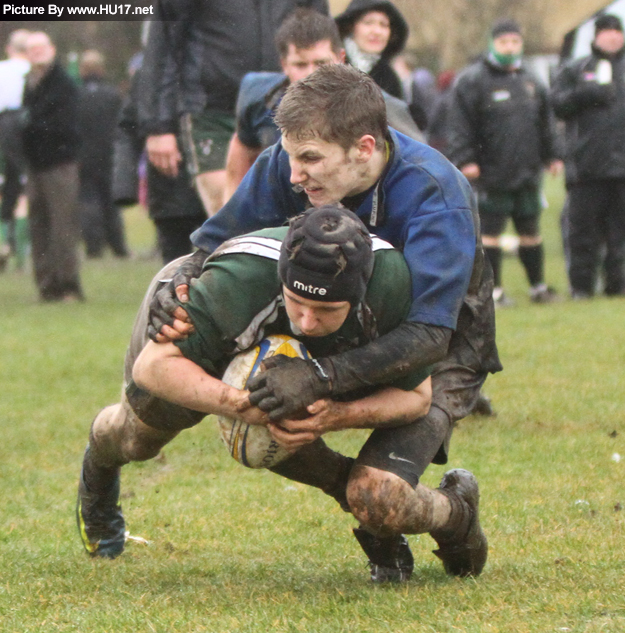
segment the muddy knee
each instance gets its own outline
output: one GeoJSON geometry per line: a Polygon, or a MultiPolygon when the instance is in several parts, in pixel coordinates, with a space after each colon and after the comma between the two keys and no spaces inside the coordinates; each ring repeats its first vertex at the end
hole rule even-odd
{"type": "Polygon", "coordinates": [[[150,427],[140,421],[125,401],[105,408],[98,414],[92,426],[90,436],[90,444],[93,456],[97,461],[99,465],[110,467],[122,465],[132,461],[144,461],[155,457],[163,446],[169,442],[178,433],[161,431],[150,427]]]}
{"type": "Polygon", "coordinates": [[[360,523],[374,533],[380,536],[385,536],[402,532],[404,526],[406,505],[408,501],[407,497],[414,492],[410,485],[395,474],[365,466],[355,466],[350,477],[347,489],[347,497],[352,513],[360,523]]]}

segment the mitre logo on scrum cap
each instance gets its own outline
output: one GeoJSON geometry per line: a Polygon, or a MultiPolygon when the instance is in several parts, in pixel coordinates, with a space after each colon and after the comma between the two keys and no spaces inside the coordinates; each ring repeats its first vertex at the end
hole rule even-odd
{"type": "Polygon", "coordinates": [[[296,280],[293,280],[293,290],[298,291],[309,293],[309,294],[323,296],[327,294],[328,290],[327,288],[314,286],[311,284],[306,284],[296,280]]]}

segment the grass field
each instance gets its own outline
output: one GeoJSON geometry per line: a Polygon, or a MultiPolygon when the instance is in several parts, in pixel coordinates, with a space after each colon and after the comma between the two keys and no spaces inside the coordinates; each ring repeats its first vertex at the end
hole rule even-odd
{"type": "MultiPolygon", "coordinates": [[[[370,587],[364,557],[350,533],[354,521],[321,493],[264,472],[251,472],[234,463],[220,444],[211,419],[177,438],[157,460],[124,468],[123,504],[130,531],[151,540],[149,547],[130,543],[124,555],[115,561],[91,560],[82,551],[73,517],[77,479],[90,422],[100,408],[118,398],[124,352],[138,303],[159,262],[150,256],[153,240],[151,224],[137,209],[126,215],[131,244],[138,256],[129,261],[109,260],[84,262],[84,283],[88,301],[79,305],[38,305],[31,277],[11,272],[0,276],[0,418],[3,433],[0,442],[0,633],[82,632],[232,633],[529,632],[622,633],[625,629],[625,389],[624,300],[597,299],[591,302],[536,306],[528,303],[526,282],[516,259],[506,259],[503,278],[518,307],[498,312],[498,338],[505,371],[489,379],[486,390],[499,412],[496,418],[469,418],[460,423],[454,435],[449,466],[471,469],[481,482],[483,524],[490,541],[490,559],[481,578],[462,580],[445,577],[429,536],[409,537],[417,563],[413,579],[403,587],[370,587]]],[[[544,217],[549,282],[565,293],[566,287],[557,221],[562,195],[561,183],[549,183],[550,206],[544,217]]],[[[355,455],[365,435],[354,431],[329,438],[332,445],[355,455]]],[[[432,466],[424,480],[435,487],[447,467],[432,466]]]]}

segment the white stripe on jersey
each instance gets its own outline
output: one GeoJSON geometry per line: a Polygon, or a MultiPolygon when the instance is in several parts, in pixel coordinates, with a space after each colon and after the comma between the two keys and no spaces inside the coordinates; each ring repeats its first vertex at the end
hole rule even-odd
{"type": "Polygon", "coordinates": [[[260,256],[278,261],[280,254],[281,241],[273,238],[268,238],[256,236],[244,236],[239,238],[235,238],[227,242],[214,253],[215,256],[220,256],[226,254],[240,253],[260,256]]]}
{"type": "MultiPolygon", "coordinates": [[[[233,238],[226,243],[215,252],[213,256],[218,256],[235,253],[250,254],[264,257],[269,259],[278,260],[280,255],[281,241],[274,238],[270,238],[257,236],[245,236],[237,238],[233,238]]],[[[370,233],[372,240],[372,251],[386,250],[395,248],[390,243],[370,233]]]]}

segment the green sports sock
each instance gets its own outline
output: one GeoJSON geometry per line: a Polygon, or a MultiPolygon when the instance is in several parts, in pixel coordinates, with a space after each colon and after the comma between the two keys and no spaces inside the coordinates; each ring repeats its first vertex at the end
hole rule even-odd
{"type": "Polygon", "coordinates": [[[24,217],[15,219],[15,245],[16,265],[18,269],[24,268],[27,259],[30,242],[28,218],[24,217]]]}
{"type": "Polygon", "coordinates": [[[5,244],[9,244],[10,228],[10,223],[6,221],[0,221],[0,246],[5,244]]]}

